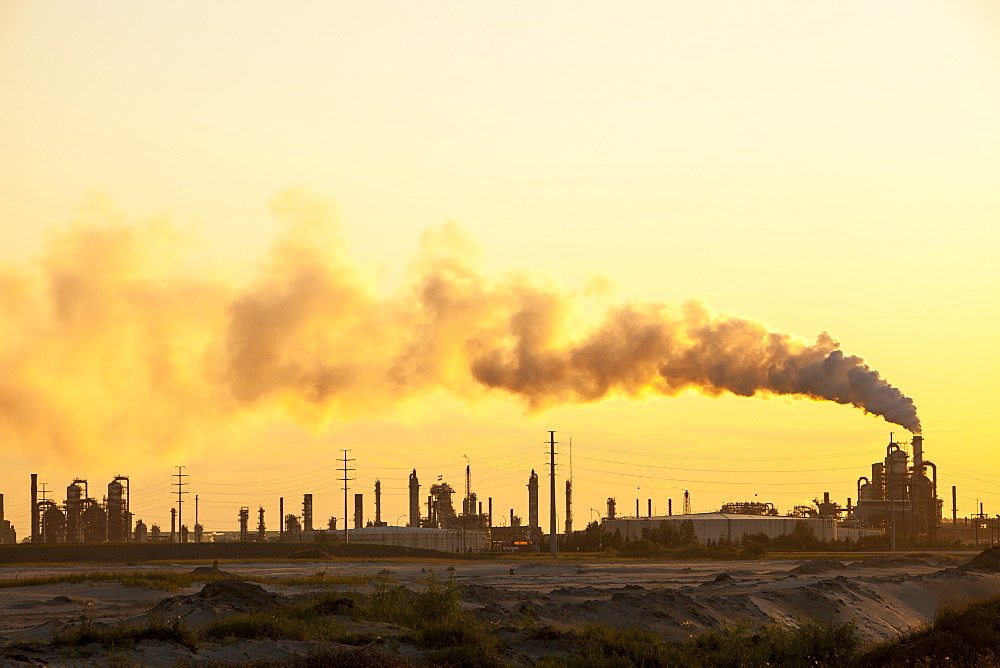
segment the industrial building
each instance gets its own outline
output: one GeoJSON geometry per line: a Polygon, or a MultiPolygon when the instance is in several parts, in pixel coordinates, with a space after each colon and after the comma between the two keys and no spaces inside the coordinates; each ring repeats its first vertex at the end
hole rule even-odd
{"type": "Polygon", "coordinates": [[[644,517],[605,518],[602,523],[603,531],[613,534],[619,531],[624,540],[637,540],[642,538],[643,529],[656,530],[663,521],[671,524],[679,531],[681,523],[689,520],[693,523],[698,542],[704,544],[710,541],[717,542],[721,539],[731,542],[739,542],[744,535],[764,534],[769,538],[774,538],[792,533],[797,523],[804,522],[813,529],[818,539],[824,541],[837,540],[837,521],[833,518],[820,518],[766,515],[753,515],[733,513],[695,513],[697,514],[644,517]]]}
{"type": "Polygon", "coordinates": [[[106,495],[101,502],[89,495],[87,479],[76,479],[67,487],[65,501],[61,505],[50,499],[38,499],[37,474],[31,474],[31,542],[36,543],[60,543],[125,542],[131,539],[132,514],[129,509],[129,478],[117,475],[108,485],[106,495]]]}
{"type": "MultiPolygon", "coordinates": [[[[738,541],[745,535],[762,535],[772,538],[790,534],[800,521],[813,529],[818,540],[859,539],[881,533],[911,541],[933,541],[942,525],[942,502],[938,497],[937,465],[924,457],[922,435],[914,435],[910,442],[893,442],[891,434],[884,460],[871,464],[871,474],[857,479],[857,502],[840,506],[826,492],[811,505],[798,505],[783,516],[773,504],[755,501],[724,503],[718,512],[692,513],[690,493],[684,492],[682,513],[674,516],[672,499],[667,500],[667,515],[653,516],[653,499],[647,499],[644,508],[636,498],[635,516],[622,516],[614,497],[607,498],[607,514],[601,521],[602,530],[631,541],[642,538],[644,529],[656,530],[665,522],[675,526],[690,520],[699,542],[738,541]]],[[[344,538],[350,542],[408,546],[449,551],[538,551],[552,537],[542,531],[539,513],[539,476],[533,468],[527,476],[526,523],[512,508],[494,517],[492,496],[484,504],[473,490],[471,466],[466,466],[464,496],[458,504],[454,487],[440,477],[423,500],[416,468],[408,476],[408,520],[405,527],[390,527],[382,518],[382,484],[378,479],[374,484],[374,519],[365,519],[365,494],[354,493],[353,529],[344,517],[344,538]]],[[[129,477],[115,476],[101,499],[91,496],[86,479],[73,479],[61,504],[39,492],[36,473],[31,476],[31,539],[32,543],[146,541],[153,542],[186,541],[187,527],[177,525],[179,507],[172,508],[169,534],[139,521],[131,532],[133,518],[129,505],[129,477]]],[[[311,542],[337,530],[337,518],[331,517],[326,530],[314,529],[313,494],[302,495],[301,515],[285,514],[284,497],[279,499],[278,531],[267,532],[263,505],[256,512],[256,527],[251,527],[251,507],[239,509],[239,540],[311,542]]],[[[974,539],[988,527],[981,507],[975,524],[957,524],[953,487],[952,523],[944,523],[948,536],[968,528],[974,539]]],[[[3,516],[3,498],[0,494],[0,543],[16,542],[14,528],[3,516]]],[[[567,479],[565,502],[565,535],[572,534],[572,486],[567,479]]],[[[202,527],[197,522],[199,496],[195,495],[195,541],[202,541],[202,527]]],[[[550,504],[555,506],[554,477],[550,504]]]]}
{"type": "Polygon", "coordinates": [[[3,494],[0,494],[0,544],[16,544],[16,533],[12,523],[4,518],[4,498],[3,494]]]}
{"type": "Polygon", "coordinates": [[[871,477],[863,476],[857,480],[857,504],[849,508],[846,525],[854,528],[865,529],[882,529],[894,538],[910,536],[926,536],[929,541],[934,541],[941,520],[942,502],[938,497],[937,482],[937,465],[923,457],[923,436],[914,434],[911,442],[912,450],[912,464],[906,451],[902,447],[905,443],[893,442],[891,436],[884,461],[871,464],[871,477]],[[931,469],[932,477],[928,478],[926,474],[927,468],[931,469]]]}
{"type": "Polygon", "coordinates": [[[359,529],[350,529],[348,539],[350,543],[402,546],[449,552],[477,552],[489,550],[490,546],[488,531],[455,528],[445,529],[379,526],[372,526],[359,529]]]}

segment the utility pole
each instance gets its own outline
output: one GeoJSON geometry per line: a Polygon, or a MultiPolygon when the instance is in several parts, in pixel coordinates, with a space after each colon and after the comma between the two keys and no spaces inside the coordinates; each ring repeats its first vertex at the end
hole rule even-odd
{"type": "Polygon", "coordinates": [[[349,541],[348,526],[347,516],[348,518],[348,493],[349,487],[348,482],[356,478],[348,478],[348,472],[357,470],[353,468],[348,468],[348,463],[356,460],[353,458],[348,458],[349,449],[342,449],[343,455],[340,461],[343,463],[343,476],[344,508],[344,542],[346,545],[349,541]]]}
{"type": "Polygon", "coordinates": [[[177,478],[177,482],[173,484],[177,487],[177,522],[178,530],[177,534],[178,542],[183,542],[182,533],[179,528],[182,524],[182,511],[183,495],[189,493],[182,488],[190,483],[184,482],[184,478],[188,477],[188,474],[183,474],[182,470],[185,466],[177,466],[178,473],[171,475],[177,478]]]}
{"type": "Polygon", "coordinates": [[[554,437],[555,431],[550,431],[550,533],[550,553],[555,555],[558,551],[557,544],[557,526],[556,503],[555,457],[555,442],[554,437]]]}

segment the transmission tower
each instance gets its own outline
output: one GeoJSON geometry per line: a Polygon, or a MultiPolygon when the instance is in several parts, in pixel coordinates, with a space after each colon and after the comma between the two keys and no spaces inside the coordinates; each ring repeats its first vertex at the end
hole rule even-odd
{"type": "Polygon", "coordinates": [[[342,449],[343,456],[340,460],[343,465],[342,471],[343,475],[342,482],[343,480],[344,504],[344,541],[345,545],[349,542],[348,525],[347,519],[348,515],[348,499],[349,481],[356,478],[348,478],[348,472],[357,470],[354,468],[348,468],[348,463],[356,460],[353,458],[348,458],[349,449],[342,449]]]}
{"type": "Polygon", "coordinates": [[[182,511],[183,495],[190,493],[182,489],[189,484],[183,480],[189,475],[182,473],[184,466],[176,466],[178,472],[171,476],[177,478],[177,482],[173,483],[177,488],[177,522],[178,532],[177,530],[178,543],[183,542],[183,532],[179,529],[182,525],[182,511]]]}

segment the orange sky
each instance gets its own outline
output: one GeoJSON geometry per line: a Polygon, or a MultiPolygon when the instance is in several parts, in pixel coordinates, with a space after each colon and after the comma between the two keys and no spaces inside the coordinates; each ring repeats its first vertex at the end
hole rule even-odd
{"type": "Polygon", "coordinates": [[[305,492],[315,493],[317,518],[343,514],[335,461],[344,447],[357,459],[356,489],[370,497],[374,479],[382,479],[386,521],[405,513],[406,473],[416,467],[426,489],[440,474],[460,491],[467,456],[480,500],[493,496],[495,512],[525,514],[527,472],[545,470],[548,429],[558,431],[560,512],[571,437],[578,528],[615,495],[625,510],[650,497],[657,513],[690,488],[696,511],[755,497],[786,509],[829,491],[843,504],[898,427],[848,406],[786,397],[623,396],[580,404],[567,400],[533,410],[507,390],[478,385],[457,342],[470,331],[506,332],[514,296],[553,301],[564,320],[547,342],[570,350],[618,305],[701,301],[711,312],[754,321],[808,343],[825,331],[915,402],[944,489],[958,484],[960,512],[1000,505],[992,414],[997,403],[1000,221],[1000,11],[993,2],[864,3],[638,3],[613,10],[602,4],[302,3],[293,8],[253,4],[8,3],[0,7],[0,114],[5,158],[0,166],[0,408],[1,486],[8,516],[25,535],[29,472],[60,490],[79,475],[99,490],[119,472],[133,478],[133,510],[148,522],[168,523],[170,472],[183,463],[208,528],[235,528],[238,507],[265,505],[276,528],[277,496],[294,510],[305,492]],[[408,310],[415,281],[429,266],[483,286],[490,309],[470,308],[425,337],[428,321],[408,310]],[[407,384],[385,382],[386,352],[422,340],[406,367],[407,384]],[[344,383],[352,390],[319,402],[289,378],[344,383]],[[233,365],[248,332],[270,353],[233,365]]]}

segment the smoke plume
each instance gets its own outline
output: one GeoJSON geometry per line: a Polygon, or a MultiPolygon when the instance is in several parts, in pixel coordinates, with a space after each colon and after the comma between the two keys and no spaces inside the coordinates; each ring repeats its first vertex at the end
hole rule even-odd
{"type": "Polygon", "coordinates": [[[498,390],[523,400],[530,409],[597,401],[614,396],[671,396],[690,389],[710,395],[788,395],[848,404],[916,432],[920,429],[913,402],[856,356],[844,354],[825,331],[811,343],[742,318],[712,314],[701,304],[624,303],[609,309],[597,323],[584,327],[578,320],[579,297],[538,278],[517,273],[488,278],[477,269],[476,249],[453,224],[427,232],[398,292],[382,295],[344,249],[330,207],[309,194],[293,189],[272,199],[271,210],[285,225],[251,277],[238,280],[199,261],[185,238],[166,222],[128,223],[105,202],[93,203],[81,220],[50,232],[42,259],[32,267],[0,269],[0,434],[23,447],[92,454],[113,445],[169,455],[191,443],[217,437],[251,421],[285,414],[311,427],[377,412],[439,388],[464,397],[498,390]]]}

